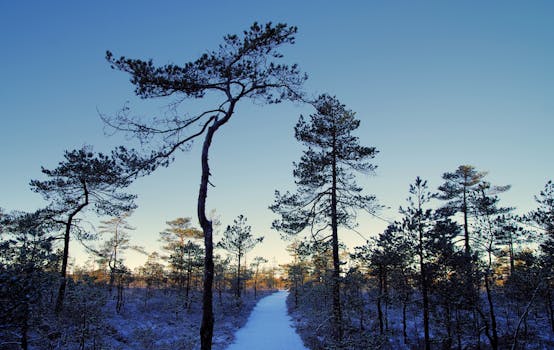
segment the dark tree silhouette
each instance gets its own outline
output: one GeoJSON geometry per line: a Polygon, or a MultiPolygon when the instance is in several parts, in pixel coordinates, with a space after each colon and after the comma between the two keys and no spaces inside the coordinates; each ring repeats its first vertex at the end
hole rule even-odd
{"type": "Polygon", "coordinates": [[[357,208],[372,211],[375,207],[375,197],[361,194],[362,189],[355,182],[353,171],[372,172],[376,167],[368,162],[377,152],[375,148],[360,146],[357,137],[351,134],[359,127],[360,121],[356,119],[353,112],[349,110],[334,97],[322,94],[314,103],[317,113],[311,115],[308,121],[302,115],[295,128],[295,138],[308,147],[304,152],[299,163],[295,163],[293,175],[296,179],[297,192],[293,194],[289,192],[282,194],[277,190],[275,194],[275,203],[269,208],[282,217],[273,222],[273,228],[288,234],[295,235],[309,227],[315,239],[326,239],[330,237],[321,237],[322,232],[330,228],[333,253],[333,320],[336,340],[342,339],[342,321],[340,301],[340,268],[338,230],[338,225],[353,226],[357,208]]]}
{"type": "Polygon", "coordinates": [[[164,244],[161,248],[169,254],[163,258],[168,261],[172,271],[172,276],[181,291],[185,288],[185,298],[187,307],[190,307],[189,295],[191,286],[193,269],[203,265],[201,257],[205,254],[199,244],[192,242],[203,238],[202,231],[192,226],[190,217],[180,217],[165,223],[169,226],[164,231],[160,232],[160,241],[164,244]]]}
{"type": "Polygon", "coordinates": [[[554,184],[551,180],[546,183],[544,189],[534,198],[538,205],[536,209],[530,212],[526,217],[526,222],[532,224],[534,228],[538,229],[541,234],[541,238],[543,245],[543,250],[548,253],[548,247],[544,244],[553,244],[554,240],[554,184]]]}
{"type": "MultiPolygon", "coordinates": [[[[400,230],[396,224],[390,224],[385,230],[366,245],[361,247],[357,247],[355,257],[365,265],[377,279],[378,289],[378,295],[376,299],[377,317],[378,317],[380,334],[383,335],[386,329],[388,329],[387,312],[389,300],[389,287],[391,277],[399,272],[403,273],[409,271],[410,259],[413,255],[414,251],[410,237],[406,235],[400,230]],[[385,307],[383,311],[383,301],[385,307]]],[[[405,322],[405,316],[403,321],[405,322]]]]}
{"type": "Polygon", "coordinates": [[[63,243],[63,254],[60,274],[61,280],[55,308],[56,312],[60,312],[63,306],[63,302],[66,286],[66,278],[71,232],[76,233],[76,216],[88,206],[92,204],[95,212],[102,215],[117,215],[135,208],[134,200],[136,196],[119,191],[132,183],[124,166],[114,158],[100,153],[94,154],[91,147],[86,146],[79,150],[66,151],[64,155],[65,161],[59,163],[58,167],[52,170],[42,168],[42,173],[49,178],[43,181],[33,179],[30,183],[32,190],[42,195],[45,199],[50,201],[49,208],[53,214],[53,219],[64,226],[63,243]]]}
{"type": "Polygon", "coordinates": [[[464,248],[466,255],[470,256],[470,242],[468,222],[468,217],[470,212],[469,203],[470,205],[469,194],[479,184],[486,175],[486,172],[478,172],[473,165],[460,165],[455,172],[450,172],[444,173],[442,177],[445,181],[439,188],[440,192],[438,198],[447,201],[445,208],[453,214],[460,211],[463,215],[464,241],[464,248]]]}
{"type": "Polygon", "coordinates": [[[56,264],[57,257],[54,253],[52,247],[56,238],[54,234],[59,229],[59,225],[48,219],[51,214],[48,210],[42,209],[32,213],[15,213],[0,215],[0,321],[1,327],[0,348],[11,348],[9,344],[19,343],[21,349],[28,350],[32,326],[42,321],[40,311],[43,295],[53,280],[46,271],[56,264]],[[12,342],[12,337],[18,335],[19,340],[12,342]]]}
{"type": "Polygon", "coordinates": [[[243,215],[239,215],[237,219],[235,219],[233,225],[227,227],[224,233],[224,237],[218,244],[218,246],[226,250],[237,257],[237,283],[235,293],[237,298],[241,298],[241,260],[245,253],[254,248],[257,244],[262,242],[264,237],[254,237],[251,232],[251,226],[246,224],[247,219],[243,215]]]}
{"type": "Polygon", "coordinates": [[[255,23],[240,35],[226,35],[223,43],[215,50],[204,54],[196,60],[188,62],[181,66],[172,64],[156,67],[151,60],[147,61],[122,57],[117,60],[109,50],[106,57],[113,68],[129,73],[137,95],[144,99],[168,96],[177,96],[180,103],[186,100],[200,99],[209,95],[217,101],[211,108],[207,108],[197,113],[163,119],[155,119],[144,123],[130,116],[127,108],[112,118],[102,117],[106,122],[118,130],[130,132],[145,143],[158,136],[161,146],[145,157],[123,151],[122,157],[137,167],[137,172],[150,172],[160,165],[167,166],[177,150],[189,146],[191,141],[199,136],[204,135],[201,159],[202,171],[198,200],[198,219],[204,234],[205,251],[203,297],[203,312],[201,328],[201,350],[211,349],[213,330],[213,296],[212,289],[214,272],[213,255],[213,227],[211,221],[206,214],[206,202],[210,172],[208,157],[210,148],[215,133],[234,115],[239,100],[253,99],[268,103],[278,103],[284,100],[301,100],[300,88],[307,77],[300,73],[297,66],[277,63],[283,56],[278,50],[281,46],[294,43],[297,28],[283,24],[274,25],[270,23],[263,25],[255,23]]]}
{"type": "Polygon", "coordinates": [[[541,261],[543,278],[546,284],[544,296],[546,306],[552,334],[554,334],[554,306],[552,292],[554,289],[554,183],[550,179],[545,185],[544,189],[534,198],[537,204],[536,209],[527,214],[524,221],[532,226],[538,234],[542,254],[541,261]]]}
{"type": "Polygon", "coordinates": [[[254,272],[254,296],[256,300],[257,298],[258,278],[260,270],[260,266],[268,262],[268,260],[262,257],[259,256],[255,257],[251,265],[254,272]]]}
{"type": "Polygon", "coordinates": [[[475,222],[474,226],[480,243],[477,247],[486,252],[487,257],[487,261],[482,269],[484,283],[488,306],[488,320],[484,317],[484,313],[477,304],[476,306],[477,310],[480,314],[485,322],[485,334],[489,340],[491,348],[495,350],[499,348],[499,339],[497,325],[496,307],[493,298],[494,279],[495,275],[493,263],[493,256],[498,249],[498,242],[497,238],[504,228],[502,223],[504,214],[506,214],[513,208],[508,208],[500,207],[498,194],[508,190],[511,186],[494,186],[483,180],[472,192],[470,196],[475,217],[475,222]]]}
{"type": "Polygon", "coordinates": [[[99,261],[107,265],[110,271],[109,289],[111,293],[115,280],[116,275],[119,274],[119,268],[124,265],[123,262],[123,255],[128,249],[141,253],[146,254],[143,247],[131,244],[131,239],[129,231],[136,229],[127,222],[127,219],[133,212],[125,212],[108,220],[102,221],[99,227],[99,233],[103,235],[109,235],[105,240],[98,250],[99,256],[99,261]]]}
{"type": "Polygon", "coordinates": [[[428,189],[427,182],[417,176],[414,183],[410,185],[409,189],[408,206],[400,208],[400,213],[404,215],[401,227],[413,237],[417,243],[417,248],[415,252],[418,258],[420,290],[422,294],[424,334],[425,350],[431,350],[431,344],[429,326],[429,314],[430,310],[429,299],[429,291],[430,287],[429,274],[427,270],[428,261],[430,257],[428,244],[429,234],[434,224],[434,215],[432,210],[426,207],[430,201],[434,196],[428,189]]]}

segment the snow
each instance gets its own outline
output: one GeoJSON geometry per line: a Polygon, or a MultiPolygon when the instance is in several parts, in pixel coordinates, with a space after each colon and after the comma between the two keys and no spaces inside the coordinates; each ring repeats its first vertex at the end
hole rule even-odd
{"type": "Polygon", "coordinates": [[[257,350],[261,349],[268,350],[307,350],[292,325],[292,321],[287,313],[286,300],[288,293],[287,291],[279,291],[260,300],[252,312],[245,326],[237,331],[235,342],[228,347],[227,350],[257,350]]]}

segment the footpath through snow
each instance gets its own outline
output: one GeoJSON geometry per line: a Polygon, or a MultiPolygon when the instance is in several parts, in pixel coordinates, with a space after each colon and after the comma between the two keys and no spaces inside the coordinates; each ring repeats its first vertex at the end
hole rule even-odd
{"type": "Polygon", "coordinates": [[[292,322],[287,313],[286,300],[288,293],[287,291],[279,291],[260,300],[253,310],[245,326],[237,331],[235,342],[228,347],[227,350],[307,350],[292,325],[292,322]]]}

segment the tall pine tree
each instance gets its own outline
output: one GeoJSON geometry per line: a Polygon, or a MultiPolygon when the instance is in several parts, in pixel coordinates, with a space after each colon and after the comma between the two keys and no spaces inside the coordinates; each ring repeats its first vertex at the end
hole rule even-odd
{"type": "Polygon", "coordinates": [[[203,309],[200,330],[201,350],[211,350],[214,324],[213,303],[213,285],[214,271],[213,248],[213,222],[206,214],[206,203],[211,173],[210,169],[209,152],[216,132],[231,120],[240,101],[253,100],[269,103],[277,103],[287,100],[302,100],[301,86],[307,77],[299,72],[298,65],[282,63],[283,54],[278,49],[294,43],[297,28],[282,23],[261,25],[255,22],[250,28],[238,35],[226,35],[222,44],[197,58],[182,65],[170,64],[155,66],[152,60],[131,59],[126,57],[115,58],[110,51],[105,56],[113,68],[129,73],[137,95],[146,99],[173,96],[179,101],[175,106],[189,102],[188,112],[166,118],[154,118],[145,122],[138,118],[131,117],[127,108],[113,118],[104,117],[105,122],[117,130],[130,133],[154,148],[150,155],[135,155],[122,148],[121,157],[136,167],[138,173],[150,173],[160,166],[167,166],[179,150],[186,149],[194,139],[203,138],[201,158],[201,177],[197,205],[198,219],[203,232],[205,249],[203,291],[203,309]],[[195,113],[196,106],[190,102],[205,98],[211,105],[195,113]],[[151,142],[154,137],[159,143],[151,142]]]}
{"type": "Polygon", "coordinates": [[[438,198],[447,201],[445,209],[452,214],[461,212],[463,216],[464,242],[464,250],[467,256],[471,253],[468,220],[470,209],[470,201],[469,197],[472,190],[476,189],[486,175],[486,172],[478,172],[473,165],[461,165],[453,172],[444,173],[442,177],[445,181],[439,188],[440,192],[438,198]]]}
{"type": "Polygon", "coordinates": [[[353,227],[357,209],[373,211],[375,207],[376,197],[362,194],[362,188],[356,184],[353,170],[368,173],[374,170],[376,166],[368,162],[378,153],[374,147],[361,146],[353,132],[361,125],[353,112],[349,110],[334,97],[322,94],[314,103],[317,112],[307,119],[301,116],[295,128],[295,138],[307,147],[298,163],[294,163],[294,176],[297,187],[296,193],[281,193],[277,190],[274,204],[269,208],[282,217],[273,223],[273,228],[290,235],[295,235],[308,228],[314,240],[326,240],[331,239],[333,260],[333,325],[335,340],[340,341],[342,337],[342,317],[340,297],[340,271],[338,225],[353,227]],[[321,236],[330,230],[331,234],[325,237],[321,236]]]}

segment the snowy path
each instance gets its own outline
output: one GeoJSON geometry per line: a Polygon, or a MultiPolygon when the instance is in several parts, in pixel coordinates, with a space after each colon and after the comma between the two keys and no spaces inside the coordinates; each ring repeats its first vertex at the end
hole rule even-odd
{"type": "Polygon", "coordinates": [[[304,346],[299,336],[292,326],[291,319],[287,314],[286,299],[288,292],[284,291],[280,291],[260,300],[253,310],[245,326],[237,331],[235,342],[228,347],[227,350],[289,350],[307,350],[304,346]]]}

